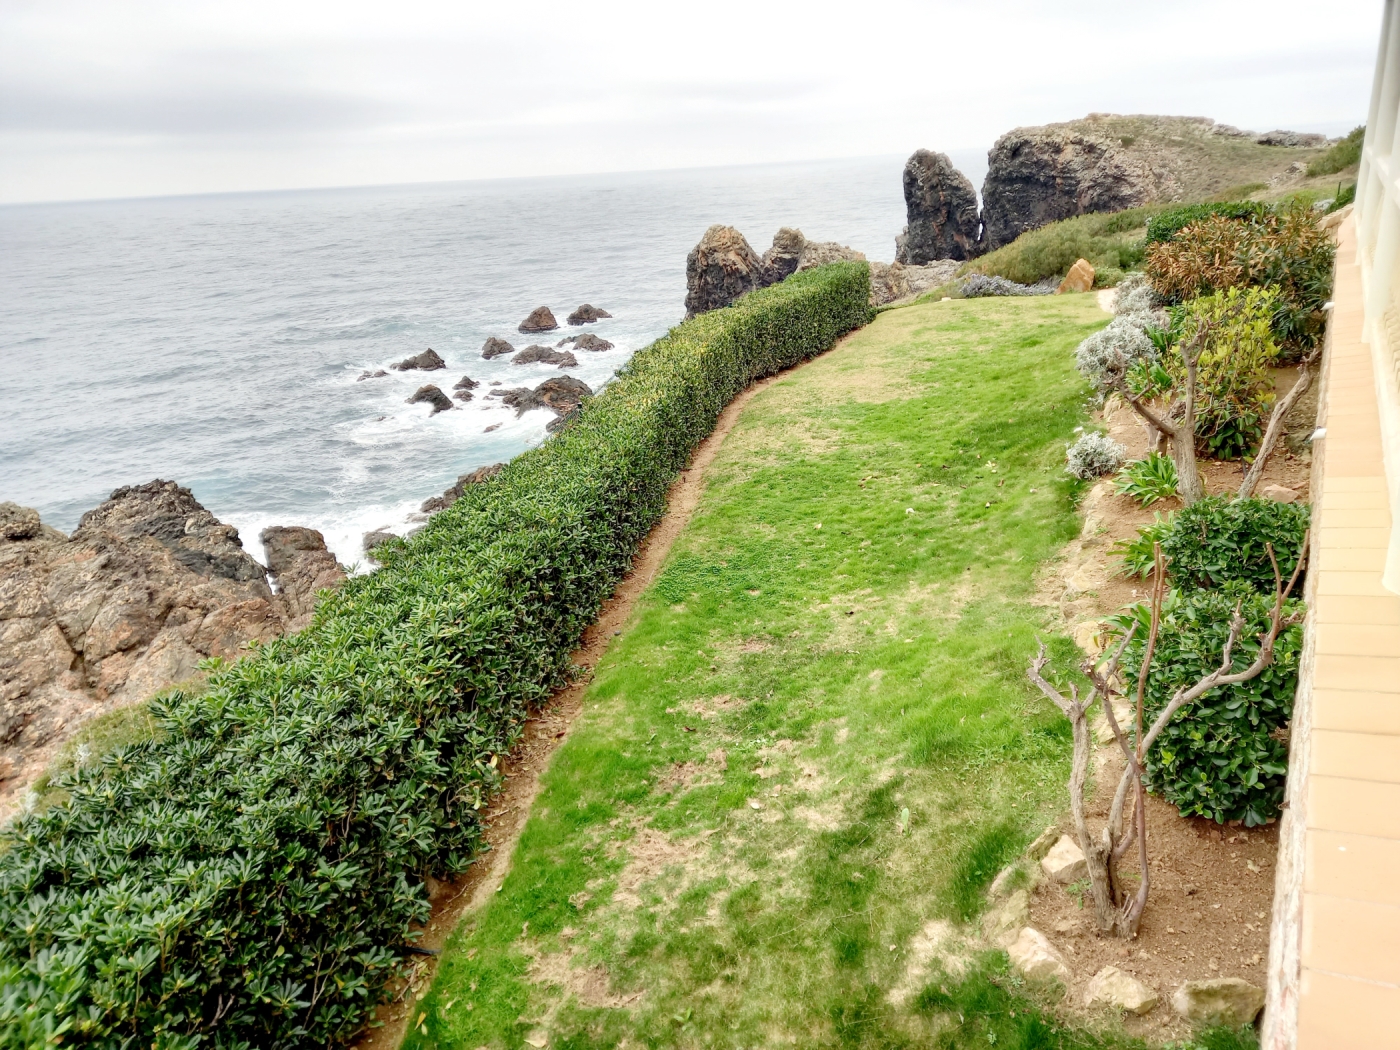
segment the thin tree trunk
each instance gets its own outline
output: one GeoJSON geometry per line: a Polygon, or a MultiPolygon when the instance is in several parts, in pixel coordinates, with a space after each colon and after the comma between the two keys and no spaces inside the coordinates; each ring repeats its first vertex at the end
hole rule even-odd
{"type": "Polygon", "coordinates": [[[1244,478],[1237,497],[1244,500],[1250,497],[1262,476],[1267,462],[1283,432],[1284,418],[1310,386],[1312,377],[1308,360],[1300,366],[1300,375],[1291,390],[1275,406],[1261,444],[1254,461],[1244,478]]]}

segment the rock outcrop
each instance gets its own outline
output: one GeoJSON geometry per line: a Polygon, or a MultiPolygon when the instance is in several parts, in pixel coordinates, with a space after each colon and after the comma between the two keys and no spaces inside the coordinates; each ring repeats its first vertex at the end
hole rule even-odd
{"type": "Polygon", "coordinates": [[[870,262],[871,305],[882,305],[912,297],[952,281],[961,265],[957,260],[943,260],[925,265],[907,265],[897,262],[890,264],[870,262]]]}
{"type": "Polygon", "coordinates": [[[518,327],[519,332],[528,334],[558,329],[558,324],[550,309],[546,306],[541,306],[533,310],[530,314],[518,327]]]}
{"type": "Polygon", "coordinates": [[[452,402],[440,388],[432,384],[423,385],[405,401],[410,404],[421,403],[426,403],[432,406],[430,416],[455,408],[452,402]]]}
{"type": "Polygon", "coordinates": [[[446,363],[435,351],[430,348],[419,354],[408,358],[391,366],[395,370],[401,371],[416,370],[437,370],[446,368],[446,363]]]}
{"type": "Polygon", "coordinates": [[[562,415],[577,409],[593,392],[587,384],[573,377],[564,376],[547,380],[535,388],[533,393],[543,406],[547,407],[562,415]]]}
{"type": "Polygon", "coordinates": [[[485,360],[516,352],[514,346],[507,341],[496,337],[489,337],[484,344],[481,355],[485,360]]]}
{"type": "Polygon", "coordinates": [[[574,326],[595,322],[600,319],[610,318],[613,316],[608,312],[584,303],[568,315],[567,324],[574,326]]]}
{"type": "Polygon", "coordinates": [[[517,365],[535,363],[542,363],[556,365],[560,368],[564,368],[577,366],[578,362],[574,355],[568,351],[563,351],[540,345],[532,345],[519,352],[511,359],[511,363],[517,365]]]}
{"type": "Polygon", "coordinates": [[[454,392],[452,397],[457,400],[464,402],[470,402],[473,398],[472,391],[481,385],[478,381],[473,380],[468,376],[464,376],[453,386],[454,392]]]}
{"type": "Polygon", "coordinates": [[[766,285],[765,269],[762,261],[739,231],[731,226],[712,225],[686,259],[687,291],[685,302],[688,317],[730,305],[746,293],[766,285]]]}
{"type": "Polygon", "coordinates": [[[798,270],[806,240],[801,231],[783,226],[775,235],[771,245],[761,258],[764,283],[770,285],[781,281],[798,270]]]}
{"type": "Polygon", "coordinates": [[[245,642],[275,638],[285,630],[283,609],[267,584],[265,570],[243,550],[237,530],[217,520],[184,487],[159,480],[143,485],[117,489],[108,500],[84,515],[71,538],[39,522],[36,512],[0,503],[0,756],[0,820],[12,814],[25,787],[46,767],[70,732],[90,718],[143,699],[156,690],[196,675],[198,661],[211,656],[236,658],[245,642]]]}
{"type": "Polygon", "coordinates": [[[482,483],[499,474],[504,466],[503,462],[484,466],[460,476],[454,484],[444,491],[442,495],[429,498],[421,506],[421,512],[429,514],[451,507],[461,497],[468,486],[482,483]]]}
{"type": "Polygon", "coordinates": [[[920,149],[909,158],[903,173],[903,188],[907,212],[907,225],[896,241],[896,262],[921,265],[943,259],[968,260],[979,254],[978,237],[980,222],[976,192],[970,181],[955,168],[946,154],[920,149]]]}
{"type": "Polygon", "coordinates": [[[561,347],[570,344],[576,349],[593,352],[601,352],[614,349],[614,344],[591,333],[586,333],[581,335],[571,336],[561,339],[557,345],[561,347]]]}
{"type": "Polygon", "coordinates": [[[302,629],[311,619],[318,592],[339,587],[346,574],[326,546],[323,534],[317,530],[298,526],[273,526],[262,530],[259,537],[263,547],[268,570],[275,578],[277,585],[276,599],[281,606],[285,630],[290,633],[302,629]]]}

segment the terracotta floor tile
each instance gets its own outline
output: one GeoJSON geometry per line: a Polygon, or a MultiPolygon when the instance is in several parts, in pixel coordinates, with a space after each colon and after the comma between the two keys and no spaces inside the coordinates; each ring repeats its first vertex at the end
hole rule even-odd
{"type": "Polygon", "coordinates": [[[1320,595],[1315,602],[1317,623],[1400,625],[1400,599],[1357,596],[1334,596],[1320,595]]]}
{"type": "Polygon", "coordinates": [[[1303,892],[1324,894],[1351,899],[1400,906],[1400,840],[1311,829],[1305,833],[1303,892]]]}
{"type": "MultiPolygon", "coordinates": [[[[1400,784],[1400,736],[1313,728],[1310,770],[1312,774],[1400,784]]],[[[1400,880],[1400,870],[1395,875],[1400,880]]]]}
{"type": "Polygon", "coordinates": [[[1316,659],[1313,679],[1315,688],[1400,693],[1400,656],[1334,656],[1320,653],[1316,659]]]}
{"type": "Polygon", "coordinates": [[[1327,730],[1385,735],[1400,735],[1400,694],[1383,692],[1322,689],[1314,688],[1312,700],[1312,727],[1314,731],[1327,730]]]}
{"type": "Polygon", "coordinates": [[[1392,988],[1305,969],[1301,978],[1296,1050],[1400,1050],[1400,1025],[1395,1022],[1400,1015],[1400,989],[1392,988]]]}
{"type": "Polygon", "coordinates": [[[1380,573],[1368,571],[1322,570],[1318,582],[1317,594],[1336,595],[1366,595],[1384,597],[1394,594],[1382,587],[1380,573]]]}
{"type": "Polygon", "coordinates": [[[1400,784],[1371,782],[1311,774],[1308,779],[1307,827],[1322,830],[1395,839],[1400,839],[1400,784]]]}
{"type": "Polygon", "coordinates": [[[1302,955],[1304,966],[1374,981],[1400,985],[1400,907],[1345,900],[1321,895],[1308,894],[1304,896],[1302,955]]]}

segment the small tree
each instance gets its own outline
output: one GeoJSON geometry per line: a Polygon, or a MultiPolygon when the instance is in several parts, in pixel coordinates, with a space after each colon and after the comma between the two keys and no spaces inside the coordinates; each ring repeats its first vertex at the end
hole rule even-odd
{"type": "Polygon", "coordinates": [[[1143,725],[1144,695],[1160,627],[1162,603],[1166,593],[1166,572],[1160,544],[1154,545],[1154,567],[1149,634],[1137,683],[1131,740],[1118,721],[1112,701],[1122,694],[1117,673],[1120,660],[1138,627],[1132,624],[1108,659],[1090,659],[1081,666],[1092,687],[1082,702],[1076,685],[1071,684],[1068,698],[1043,676],[1049,660],[1043,641],[1028,670],[1028,679],[1067,716],[1072,726],[1073,755],[1069,789],[1071,815],[1079,845],[1086,861],[1099,929],[1124,938],[1135,938],[1150,891],[1143,760],[1165,727],[1178,712],[1213,689],[1251,680],[1272,662],[1274,646],[1281,631],[1300,620],[1302,613],[1284,615],[1284,606],[1304,567],[1309,537],[1305,534],[1298,564],[1285,587],[1272,546],[1267,547],[1275,578],[1275,602],[1255,660],[1240,672],[1233,671],[1232,653],[1246,624],[1237,605],[1219,667],[1192,685],[1179,688],[1145,733],[1143,725]],[[1104,716],[1127,763],[1114,796],[1107,821],[1097,838],[1090,832],[1085,812],[1085,793],[1093,747],[1087,714],[1097,700],[1102,700],[1104,716]],[[1140,882],[1135,892],[1130,895],[1119,874],[1120,861],[1135,844],[1140,882]],[[1124,832],[1124,809],[1130,787],[1133,791],[1133,820],[1124,832]]]}

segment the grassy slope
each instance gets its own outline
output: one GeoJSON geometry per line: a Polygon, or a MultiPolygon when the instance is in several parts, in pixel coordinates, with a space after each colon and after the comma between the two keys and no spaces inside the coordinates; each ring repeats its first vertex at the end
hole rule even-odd
{"type": "Polygon", "coordinates": [[[517,1046],[548,1031],[550,1046],[901,1045],[925,1030],[918,1006],[891,1007],[886,996],[904,977],[914,936],[929,919],[970,917],[995,870],[1060,811],[1068,750],[1067,725],[1027,689],[1022,672],[1044,615],[1029,604],[1035,569],[1078,529],[1061,463],[1085,390],[1070,364],[1073,345],[1106,319],[1088,295],[1048,299],[959,301],[888,312],[841,347],[758,395],[721,451],[701,507],[627,631],[601,663],[576,730],[555,757],[501,893],[454,935],[407,1046],[517,1046]]]}

